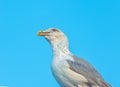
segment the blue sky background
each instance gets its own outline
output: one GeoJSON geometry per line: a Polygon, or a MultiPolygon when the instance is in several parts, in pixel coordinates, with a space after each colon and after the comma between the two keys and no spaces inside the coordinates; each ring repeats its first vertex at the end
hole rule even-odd
{"type": "Polygon", "coordinates": [[[52,60],[52,53],[51,48],[48,42],[42,37],[35,36],[38,30],[44,30],[51,27],[56,27],[61,29],[68,36],[70,45],[70,50],[76,55],[85,59],[94,65],[104,78],[104,79],[115,87],[120,87],[120,30],[120,0],[0,0],[0,85],[6,85],[9,87],[59,87],[58,83],[56,82],[51,73],[50,65],[52,60]]]}

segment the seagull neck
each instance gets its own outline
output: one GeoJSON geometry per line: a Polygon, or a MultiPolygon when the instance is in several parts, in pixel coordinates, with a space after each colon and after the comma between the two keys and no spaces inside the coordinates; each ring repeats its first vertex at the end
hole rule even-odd
{"type": "Polygon", "coordinates": [[[70,54],[70,52],[67,45],[63,45],[61,44],[59,45],[52,45],[53,54],[57,54],[61,53],[70,54]]]}

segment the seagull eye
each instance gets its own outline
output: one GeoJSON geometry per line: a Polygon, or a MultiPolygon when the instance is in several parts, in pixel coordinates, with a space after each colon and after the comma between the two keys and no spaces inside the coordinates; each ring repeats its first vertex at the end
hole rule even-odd
{"type": "Polygon", "coordinates": [[[56,29],[52,29],[52,31],[57,32],[59,31],[56,29]]]}

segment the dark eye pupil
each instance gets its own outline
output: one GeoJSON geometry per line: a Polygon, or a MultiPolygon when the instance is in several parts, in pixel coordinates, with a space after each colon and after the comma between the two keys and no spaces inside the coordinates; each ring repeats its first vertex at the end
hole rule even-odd
{"type": "Polygon", "coordinates": [[[51,30],[57,32],[59,30],[55,29],[53,29],[51,30]]]}

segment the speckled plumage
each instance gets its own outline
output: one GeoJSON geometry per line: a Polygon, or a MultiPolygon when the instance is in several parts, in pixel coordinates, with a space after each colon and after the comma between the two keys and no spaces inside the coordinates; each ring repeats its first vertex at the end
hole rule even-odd
{"type": "Polygon", "coordinates": [[[106,82],[104,80],[101,75],[97,72],[93,66],[84,60],[75,56],[69,51],[68,47],[68,43],[67,38],[63,32],[59,30],[54,28],[51,28],[45,31],[39,32],[38,33],[39,36],[44,36],[50,43],[52,47],[53,53],[52,71],[52,72],[55,78],[61,86],[62,87],[113,87],[110,85],[106,82]]]}

